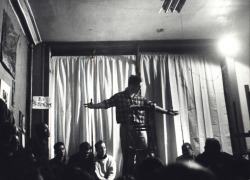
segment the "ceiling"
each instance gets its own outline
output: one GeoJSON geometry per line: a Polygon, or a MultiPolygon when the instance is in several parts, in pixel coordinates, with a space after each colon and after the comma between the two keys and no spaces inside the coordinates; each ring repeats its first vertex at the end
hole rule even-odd
{"type": "Polygon", "coordinates": [[[170,12],[158,11],[162,8],[163,1],[159,0],[28,0],[32,12],[35,20],[40,37],[42,42],[74,42],[97,41],[133,41],[156,40],[200,39],[218,39],[222,34],[232,33],[241,36],[249,36],[250,0],[186,0],[186,1],[180,13],[176,12],[170,12]]]}

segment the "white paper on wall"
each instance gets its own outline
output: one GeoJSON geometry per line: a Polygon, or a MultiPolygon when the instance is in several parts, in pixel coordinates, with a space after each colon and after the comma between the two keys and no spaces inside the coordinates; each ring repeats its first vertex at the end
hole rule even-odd
{"type": "Polygon", "coordinates": [[[50,109],[52,105],[50,98],[51,97],[37,96],[33,96],[32,104],[32,108],[35,109],[50,109]]]}

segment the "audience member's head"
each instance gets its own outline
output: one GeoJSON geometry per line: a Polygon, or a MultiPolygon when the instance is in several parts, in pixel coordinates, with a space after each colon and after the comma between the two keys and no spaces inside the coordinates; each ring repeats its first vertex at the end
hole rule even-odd
{"type": "Polygon", "coordinates": [[[50,134],[49,129],[47,124],[43,123],[40,123],[36,125],[35,128],[36,134],[39,140],[45,141],[46,142],[48,141],[48,137],[50,137],[50,134]]]}
{"type": "Polygon", "coordinates": [[[96,142],[95,147],[97,154],[98,157],[102,158],[106,156],[106,146],[104,142],[105,141],[99,140],[100,141],[96,142]]]}
{"type": "Polygon", "coordinates": [[[219,141],[217,139],[213,138],[207,138],[206,140],[204,150],[205,148],[205,153],[213,155],[216,154],[220,153],[221,146],[220,145],[219,141]]]}
{"type": "Polygon", "coordinates": [[[180,163],[176,162],[178,163],[173,163],[168,165],[160,170],[161,171],[157,174],[156,179],[163,180],[185,180],[183,179],[192,180],[214,180],[216,179],[214,174],[211,171],[204,167],[194,162],[184,162],[180,163]]]}
{"type": "Polygon", "coordinates": [[[88,142],[84,142],[80,144],[79,147],[79,151],[81,156],[86,159],[87,158],[88,158],[91,153],[91,148],[92,148],[88,142]]]}
{"type": "Polygon", "coordinates": [[[182,154],[185,156],[193,156],[193,151],[192,147],[190,143],[184,143],[182,146],[182,154]]]}
{"type": "Polygon", "coordinates": [[[139,164],[137,165],[136,172],[135,176],[136,180],[149,180],[154,179],[155,176],[158,171],[164,166],[162,162],[158,158],[154,157],[149,157],[144,160],[139,164]]]}
{"type": "Polygon", "coordinates": [[[58,142],[56,143],[55,143],[54,147],[54,151],[55,155],[62,158],[65,157],[65,146],[63,142],[58,142]]]}

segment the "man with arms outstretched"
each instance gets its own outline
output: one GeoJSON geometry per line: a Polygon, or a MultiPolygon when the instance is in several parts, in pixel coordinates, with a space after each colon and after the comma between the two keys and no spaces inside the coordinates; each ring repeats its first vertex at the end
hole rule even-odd
{"type": "Polygon", "coordinates": [[[140,126],[145,124],[145,109],[142,107],[151,107],[157,112],[163,113],[171,115],[177,115],[178,113],[177,111],[165,110],[158,106],[152,103],[145,98],[140,95],[141,84],[142,80],[139,76],[131,75],[128,81],[128,86],[123,92],[119,92],[114,95],[109,99],[105,100],[102,102],[96,104],[90,103],[84,105],[91,109],[106,109],[112,107],[116,107],[116,119],[118,124],[121,124],[120,129],[121,147],[124,161],[123,168],[123,175],[126,175],[132,171],[125,168],[132,168],[133,172],[133,165],[135,154],[134,149],[146,149],[148,145],[147,142],[147,135],[146,131],[137,131],[129,127],[134,126],[140,126]],[[129,151],[129,147],[135,148],[130,150],[129,151]],[[128,140],[128,136],[132,137],[128,140]]]}

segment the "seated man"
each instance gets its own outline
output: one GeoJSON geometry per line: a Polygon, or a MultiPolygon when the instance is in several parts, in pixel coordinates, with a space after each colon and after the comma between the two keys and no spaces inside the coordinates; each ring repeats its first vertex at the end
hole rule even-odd
{"type": "Polygon", "coordinates": [[[55,142],[54,149],[55,157],[49,161],[49,165],[53,173],[56,175],[64,170],[66,161],[65,150],[65,146],[63,142],[57,142],[56,144],[55,142]]]}
{"type": "Polygon", "coordinates": [[[97,180],[114,180],[116,175],[116,164],[112,156],[106,154],[106,147],[105,143],[101,140],[99,140],[95,145],[95,150],[96,148],[97,155],[95,158],[95,175],[97,180]]]}
{"type": "Polygon", "coordinates": [[[232,155],[225,152],[221,152],[221,147],[220,143],[217,139],[213,138],[208,138],[205,143],[204,152],[196,157],[195,161],[214,172],[218,179],[223,180],[248,179],[249,179],[249,163],[245,160],[236,158],[232,155]]]}
{"type": "Polygon", "coordinates": [[[190,143],[184,143],[182,146],[182,155],[176,158],[176,160],[177,162],[182,161],[191,161],[195,159],[195,157],[192,147],[190,143]]]}
{"type": "Polygon", "coordinates": [[[69,166],[81,168],[82,170],[88,172],[91,176],[94,175],[94,157],[92,152],[91,151],[91,147],[89,143],[88,142],[84,142],[80,144],[79,148],[79,152],[71,156],[68,162],[68,164],[69,166]]]}

